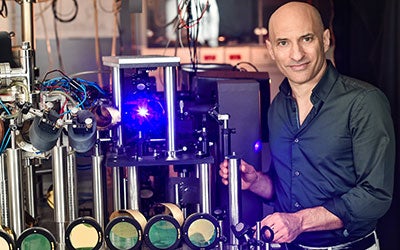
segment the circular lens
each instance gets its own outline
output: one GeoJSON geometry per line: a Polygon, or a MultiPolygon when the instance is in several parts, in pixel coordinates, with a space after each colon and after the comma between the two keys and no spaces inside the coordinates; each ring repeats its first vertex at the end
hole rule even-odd
{"type": "Polygon", "coordinates": [[[66,244],[68,249],[85,250],[91,250],[100,249],[102,242],[102,233],[100,225],[92,218],[86,217],[82,217],[74,221],[67,227],[65,235],[66,235],[66,244]]]}
{"type": "Polygon", "coordinates": [[[145,240],[147,245],[152,249],[174,249],[178,246],[180,239],[180,227],[178,221],[171,216],[157,215],[150,219],[145,229],[145,240]]]}
{"type": "Polygon", "coordinates": [[[185,222],[183,229],[184,239],[190,248],[195,249],[211,249],[218,244],[219,238],[220,230],[218,222],[215,218],[208,214],[201,213],[199,214],[193,214],[188,217],[185,222]]]}
{"type": "Polygon", "coordinates": [[[203,219],[199,219],[191,224],[188,231],[188,235],[190,240],[195,246],[202,247],[209,246],[210,244],[211,243],[215,241],[216,235],[216,230],[214,226],[210,221],[203,219]]]}
{"type": "Polygon", "coordinates": [[[55,249],[56,241],[53,235],[47,230],[43,228],[33,227],[34,228],[29,228],[24,231],[20,236],[17,241],[17,249],[26,250],[51,250],[55,249]]]}
{"type": "Polygon", "coordinates": [[[97,232],[95,228],[88,224],[84,223],[78,225],[73,228],[70,234],[70,238],[71,244],[74,248],[75,249],[90,249],[94,248],[97,244],[99,239],[97,238],[99,237],[97,232]]]}
{"type": "Polygon", "coordinates": [[[174,244],[177,237],[177,231],[173,224],[167,221],[159,221],[155,223],[154,223],[152,227],[150,228],[149,233],[149,238],[155,247],[159,248],[164,249],[168,248],[174,244]]]}
{"type": "Polygon", "coordinates": [[[117,248],[118,249],[123,249],[125,250],[133,248],[138,242],[139,238],[139,235],[137,229],[131,224],[127,222],[119,222],[112,227],[110,231],[109,236],[111,244],[117,248]]]}
{"type": "Polygon", "coordinates": [[[47,239],[47,238],[40,234],[32,234],[28,236],[27,236],[23,242],[22,243],[21,249],[24,250],[24,249],[29,250],[52,249],[51,248],[50,242],[47,239]]]}
{"type": "Polygon", "coordinates": [[[6,249],[13,250],[15,247],[14,242],[12,236],[11,236],[7,233],[6,232],[1,230],[0,233],[0,249],[3,249],[8,250],[6,249]]]}

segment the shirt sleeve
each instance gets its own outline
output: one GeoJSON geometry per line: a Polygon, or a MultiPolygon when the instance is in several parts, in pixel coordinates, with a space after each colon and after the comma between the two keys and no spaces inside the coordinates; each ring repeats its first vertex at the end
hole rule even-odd
{"type": "Polygon", "coordinates": [[[381,91],[376,89],[369,90],[360,95],[352,110],[349,125],[350,132],[352,136],[354,165],[355,173],[357,178],[355,187],[349,190],[348,192],[325,203],[324,207],[337,216],[343,221],[346,230],[350,233],[357,230],[368,221],[376,221],[386,213],[390,206],[392,198],[394,181],[395,149],[395,139],[393,123],[391,117],[390,106],[387,99],[381,91]]]}

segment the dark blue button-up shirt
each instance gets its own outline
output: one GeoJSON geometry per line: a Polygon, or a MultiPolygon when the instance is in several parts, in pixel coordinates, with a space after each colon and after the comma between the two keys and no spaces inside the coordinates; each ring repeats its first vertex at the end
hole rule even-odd
{"type": "Polygon", "coordinates": [[[274,205],[276,211],[295,212],[304,208],[323,206],[342,220],[345,228],[338,230],[301,233],[295,242],[313,246],[323,246],[348,242],[365,235],[375,229],[377,220],[387,211],[391,203],[393,186],[395,153],[394,130],[388,101],[382,92],[372,85],[339,74],[329,61],[328,68],[322,79],[312,91],[311,100],[313,107],[301,126],[298,119],[298,110],[296,102],[292,97],[289,82],[284,80],[276,97],[270,107],[268,117],[272,162],[271,173],[276,191],[274,205]]]}

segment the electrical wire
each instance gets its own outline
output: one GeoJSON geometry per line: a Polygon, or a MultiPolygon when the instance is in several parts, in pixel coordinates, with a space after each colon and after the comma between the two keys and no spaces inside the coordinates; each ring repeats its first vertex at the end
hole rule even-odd
{"type": "Polygon", "coordinates": [[[57,10],[57,4],[58,0],[53,0],[52,5],[53,14],[55,19],[60,22],[64,23],[68,23],[71,22],[76,19],[78,12],[78,5],[77,0],[72,0],[74,4],[75,9],[74,10],[72,16],[68,18],[62,18],[57,10]]]}
{"type": "Polygon", "coordinates": [[[7,7],[6,0],[2,0],[1,8],[0,11],[0,15],[4,18],[6,18],[8,15],[8,11],[7,7]]]}

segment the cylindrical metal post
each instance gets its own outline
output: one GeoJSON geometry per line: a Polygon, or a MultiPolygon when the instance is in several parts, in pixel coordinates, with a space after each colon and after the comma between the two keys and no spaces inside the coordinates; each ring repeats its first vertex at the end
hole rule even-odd
{"type": "Polygon", "coordinates": [[[33,5],[34,1],[29,1],[23,0],[25,1],[21,1],[21,8],[22,24],[21,22],[22,28],[21,26],[22,32],[22,42],[26,41],[30,42],[31,46],[34,48],[35,44],[33,43],[35,42],[34,37],[34,23],[33,5]]]}
{"type": "MultiPolygon", "coordinates": [[[[241,193],[240,195],[241,187],[241,180],[239,168],[240,166],[240,159],[233,155],[234,156],[229,156],[228,161],[229,175],[228,179],[229,183],[228,187],[229,191],[229,222],[230,222],[229,226],[235,225],[239,223],[241,215],[241,193]]],[[[229,243],[232,245],[239,245],[238,238],[237,240],[231,231],[229,239],[229,243]]]]}
{"type": "Polygon", "coordinates": [[[201,209],[203,213],[210,213],[211,211],[211,203],[210,190],[211,190],[209,178],[210,170],[209,171],[210,165],[206,163],[201,163],[203,164],[196,164],[199,169],[200,189],[201,209]]]}
{"type": "Polygon", "coordinates": [[[75,152],[71,151],[69,153],[68,151],[67,166],[66,172],[67,174],[67,195],[68,217],[68,221],[71,222],[77,219],[78,215],[78,206],[77,185],[76,160],[76,157],[75,152]]]}
{"type": "MultiPolygon", "coordinates": [[[[113,67],[113,80],[112,87],[113,99],[113,103],[118,110],[121,115],[122,113],[122,104],[120,76],[121,78],[121,69],[118,67],[113,67]]],[[[116,129],[117,129],[116,133],[117,139],[117,146],[120,147],[123,145],[122,125],[120,124],[119,124],[116,129]]]]}
{"type": "Polygon", "coordinates": [[[94,154],[92,157],[92,165],[93,177],[92,175],[93,181],[92,180],[93,190],[93,201],[94,213],[94,217],[104,230],[104,213],[103,180],[103,175],[101,165],[103,159],[103,155],[101,155],[100,151],[100,147],[99,143],[96,143],[94,147],[94,154]]]}
{"type": "Polygon", "coordinates": [[[9,189],[8,197],[10,208],[9,207],[10,215],[10,226],[15,233],[18,238],[22,232],[24,228],[24,213],[23,200],[21,174],[21,149],[9,148],[6,151],[6,160],[8,180],[8,191],[9,189]]]}
{"type": "Polygon", "coordinates": [[[7,179],[6,174],[5,155],[1,153],[0,158],[0,208],[1,218],[2,224],[8,227],[10,227],[10,220],[9,215],[8,200],[9,202],[7,195],[8,194],[7,189],[7,179]]]}
{"type": "Polygon", "coordinates": [[[67,165],[67,147],[59,145],[59,140],[57,144],[52,150],[53,176],[54,198],[54,218],[56,226],[56,237],[58,245],[57,248],[62,250],[65,249],[65,232],[66,218],[65,201],[65,197],[64,170],[67,165]]]}
{"type": "Polygon", "coordinates": [[[175,142],[175,100],[176,82],[175,84],[176,78],[176,71],[175,67],[164,67],[165,94],[167,110],[167,128],[168,150],[168,155],[167,160],[176,159],[175,142]]]}
{"type": "Polygon", "coordinates": [[[30,162],[29,159],[25,159],[26,167],[25,166],[26,187],[26,195],[25,193],[26,201],[26,205],[28,213],[34,218],[36,218],[37,214],[36,193],[36,185],[35,176],[36,178],[34,167],[30,162]]]}
{"type": "Polygon", "coordinates": [[[128,174],[127,193],[128,191],[128,209],[139,210],[139,186],[138,167],[136,166],[132,166],[127,168],[128,174]]]}
{"type": "Polygon", "coordinates": [[[6,161],[8,181],[8,193],[10,217],[10,227],[15,233],[18,238],[23,231],[24,225],[24,214],[22,186],[21,176],[21,161],[22,157],[21,150],[16,148],[16,134],[17,128],[14,123],[14,120],[10,120],[11,136],[11,147],[6,150],[6,161]]]}
{"type": "Polygon", "coordinates": [[[121,174],[122,168],[120,167],[115,167],[112,169],[113,185],[113,200],[114,210],[120,210],[121,208],[121,174]]]}

